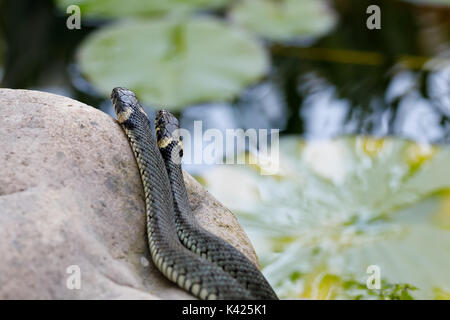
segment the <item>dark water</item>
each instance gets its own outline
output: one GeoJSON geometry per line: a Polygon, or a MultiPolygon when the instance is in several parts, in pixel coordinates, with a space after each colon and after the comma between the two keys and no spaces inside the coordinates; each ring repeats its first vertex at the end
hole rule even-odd
{"type": "MultiPolygon", "coordinates": [[[[326,138],[346,134],[368,134],[378,136],[390,135],[437,143],[449,143],[450,137],[450,7],[438,6],[415,6],[406,2],[396,1],[337,0],[329,2],[339,15],[339,23],[331,32],[321,38],[294,44],[266,44],[270,51],[272,64],[270,73],[262,82],[247,89],[232,103],[214,103],[187,107],[181,115],[183,125],[188,127],[193,119],[204,119],[208,127],[229,128],[280,128],[282,134],[301,134],[309,138],[326,138]],[[380,30],[368,30],[366,26],[366,8],[372,4],[380,5],[383,22],[380,30]]],[[[0,1],[0,48],[3,52],[3,66],[0,58],[0,78],[2,87],[36,89],[65,95],[110,112],[108,99],[97,95],[95,91],[78,73],[75,58],[76,49],[85,36],[106,22],[83,21],[82,30],[70,31],[65,26],[67,15],[56,8],[52,1],[11,1],[0,1]]]]}

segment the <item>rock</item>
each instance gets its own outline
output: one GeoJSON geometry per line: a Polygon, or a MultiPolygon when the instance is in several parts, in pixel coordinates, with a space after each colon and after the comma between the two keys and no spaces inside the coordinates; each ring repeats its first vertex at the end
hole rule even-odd
{"type": "MultiPolygon", "coordinates": [[[[0,299],[192,299],[193,297],[177,287],[163,277],[151,262],[146,240],[143,191],[135,160],[125,135],[116,121],[101,111],[69,98],[42,92],[23,90],[0,89],[0,299]],[[81,289],[69,289],[66,283],[72,284],[79,270],[81,275],[81,289]]],[[[257,258],[249,240],[238,224],[233,214],[216,200],[187,173],[185,180],[194,212],[204,227],[229,241],[257,264],[257,258]]]]}

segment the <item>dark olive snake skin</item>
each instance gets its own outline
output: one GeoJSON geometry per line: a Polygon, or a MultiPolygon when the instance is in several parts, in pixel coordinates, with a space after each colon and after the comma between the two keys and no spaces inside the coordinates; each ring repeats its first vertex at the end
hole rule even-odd
{"type": "Polygon", "coordinates": [[[128,138],[138,165],[144,190],[146,209],[148,243],[153,262],[163,275],[183,289],[201,299],[278,299],[272,288],[259,270],[241,253],[227,242],[203,229],[196,220],[190,207],[183,179],[181,167],[182,145],[176,133],[178,122],[172,114],[163,110],[158,113],[155,122],[155,129],[158,140],[157,142],[151,131],[150,120],[132,91],[121,87],[113,89],[111,97],[118,120],[128,138]]]}

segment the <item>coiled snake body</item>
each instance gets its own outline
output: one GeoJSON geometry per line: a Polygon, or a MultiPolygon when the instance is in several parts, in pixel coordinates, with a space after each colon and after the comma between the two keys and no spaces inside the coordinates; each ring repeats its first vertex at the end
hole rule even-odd
{"type": "Polygon", "coordinates": [[[124,88],[114,88],[111,97],[118,120],[127,136],[136,159],[144,189],[146,210],[148,243],[152,260],[163,275],[183,289],[201,299],[278,299],[273,290],[259,270],[240,252],[225,241],[202,228],[196,220],[190,207],[181,169],[182,146],[180,138],[177,134],[178,121],[172,114],[163,110],[158,112],[155,122],[156,141],[151,131],[149,118],[138,102],[133,92],[124,88]]]}

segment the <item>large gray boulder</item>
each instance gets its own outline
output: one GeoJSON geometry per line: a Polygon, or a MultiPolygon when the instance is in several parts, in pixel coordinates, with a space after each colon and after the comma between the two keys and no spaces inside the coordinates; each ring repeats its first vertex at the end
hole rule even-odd
{"type": "MultiPolygon", "coordinates": [[[[143,191],[135,160],[125,135],[116,121],[101,111],[77,101],[65,97],[37,91],[0,89],[0,299],[189,299],[193,297],[178,288],[163,277],[151,262],[146,240],[143,191]],[[81,287],[76,289],[79,274],[81,287]]],[[[257,265],[257,258],[248,238],[240,227],[234,215],[216,200],[188,174],[184,175],[192,207],[201,224],[206,228],[234,245],[257,265]]]]}

